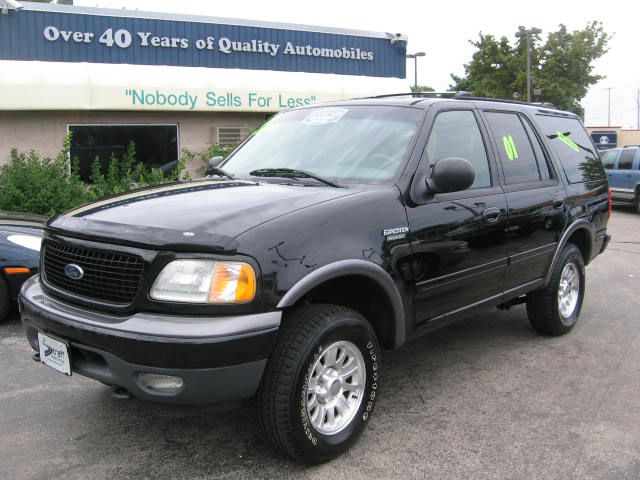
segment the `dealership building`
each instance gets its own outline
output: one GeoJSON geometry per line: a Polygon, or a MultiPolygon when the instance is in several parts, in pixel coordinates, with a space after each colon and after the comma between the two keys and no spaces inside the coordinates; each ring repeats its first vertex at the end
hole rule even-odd
{"type": "Polygon", "coordinates": [[[72,133],[72,157],[80,159],[82,172],[86,172],[95,158],[121,154],[130,140],[135,142],[139,160],[156,167],[175,161],[184,149],[199,153],[214,144],[231,145],[238,143],[273,114],[284,109],[319,102],[409,90],[406,74],[406,39],[405,35],[222,18],[93,8],[0,0],[0,115],[0,164],[8,161],[11,148],[54,156],[60,149],[66,133],[72,133]]]}

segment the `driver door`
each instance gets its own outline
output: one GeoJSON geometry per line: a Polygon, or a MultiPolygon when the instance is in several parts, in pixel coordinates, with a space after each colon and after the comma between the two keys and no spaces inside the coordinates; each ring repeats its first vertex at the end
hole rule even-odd
{"type": "Polygon", "coordinates": [[[447,157],[461,157],[470,161],[474,167],[476,177],[473,185],[467,190],[449,193],[427,194],[419,205],[407,206],[412,254],[415,320],[417,324],[463,310],[467,307],[500,297],[502,293],[508,253],[505,232],[507,217],[506,197],[499,184],[495,164],[491,161],[486,134],[481,127],[474,107],[460,108],[460,102],[456,102],[456,108],[441,108],[433,114],[430,133],[421,161],[424,172],[438,160],[447,157]]]}

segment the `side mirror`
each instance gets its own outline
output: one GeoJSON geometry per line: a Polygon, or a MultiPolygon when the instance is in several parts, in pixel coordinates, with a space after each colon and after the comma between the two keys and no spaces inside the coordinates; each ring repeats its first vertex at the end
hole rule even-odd
{"type": "Polygon", "coordinates": [[[215,172],[212,171],[224,160],[224,156],[215,156],[211,158],[210,158],[208,162],[207,171],[206,169],[205,175],[209,175],[215,172]]]}
{"type": "Polygon", "coordinates": [[[473,165],[467,160],[463,158],[453,157],[446,157],[440,159],[433,165],[431,177],[426,179],[427,186],[430,191],[436,193],[444,193],[455,192],[465,190],[473,185],[475,178],[475,171],[473,165]]]}

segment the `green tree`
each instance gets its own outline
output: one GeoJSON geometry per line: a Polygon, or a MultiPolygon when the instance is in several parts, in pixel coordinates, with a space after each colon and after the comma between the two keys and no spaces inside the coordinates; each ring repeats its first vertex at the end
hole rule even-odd
{"type": "Polygon", "coordinates": [[[417,85],[419,86],[412,85],[411,88],[411,92],[415,93],[428,92],[432,92],[436,91],[432,87],[424,85],[417,85]]]}
{"type": "MultiPolygon", "coordinates": [[[[579,102],[586,94],[589,87],[605,77],[594,74],[594,62],[607,52],[607,45],[611,36],[604,31],[601,22],[593,21],[583,29],[569,32],[565,25],[560,24],[557,31],[549,33],[545,42],[539,35],[531,35],[531,62],[532,90],[539,88],[542,92],[540,100],[550,102],[562,108],[582,115],[583,111],[579,102]]],[[[498,38],[480,33],[478,41],[469,41],[476,49],[470,62],[464,65],[465,74],[461,77],[452,74],[453,84],[449,87],[453,90],[468,91],[478,96],[512,99],[516,93],[526,99],[526,37],[521,37],[512,45],[507,37],[498,38]]]]}

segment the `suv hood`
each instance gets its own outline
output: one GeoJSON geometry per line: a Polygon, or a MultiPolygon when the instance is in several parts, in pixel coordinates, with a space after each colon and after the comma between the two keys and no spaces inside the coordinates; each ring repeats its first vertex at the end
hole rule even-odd
{"type": "Polygon", "coordinates": [[[267,182],[204,180],[187,183],[172,184],[135,191],[82,206],[53,218],[49,223],[47,229],[52,232],[89,239],[106,240],[110,243],[144,246],[154,248],[170,248],[176,250],[217,250],[232,251],[237,249],[236,237],[251,228],[291,212],[320,203],[356,193],[355,189],[300,185],[286,185],[267,182]]]}

